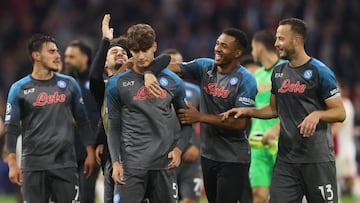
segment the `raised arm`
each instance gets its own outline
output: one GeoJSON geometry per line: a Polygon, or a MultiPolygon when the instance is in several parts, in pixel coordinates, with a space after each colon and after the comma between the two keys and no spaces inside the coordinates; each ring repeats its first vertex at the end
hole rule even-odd
{"type": "Polygon", "coordinates": [[[101,109],[104,99],[105,87],[104,78],[103,80],[104,69],[107,53],[108,50],[110,45],[110,40],[114,39],[113,38],[113,28],[109,28],[110,15],[106,14],[103,19],[102,24],[102,39],[93,61],[90,67],[90,90],[94,97],[97,103],[98,110],[101,111],[101,109]]]}

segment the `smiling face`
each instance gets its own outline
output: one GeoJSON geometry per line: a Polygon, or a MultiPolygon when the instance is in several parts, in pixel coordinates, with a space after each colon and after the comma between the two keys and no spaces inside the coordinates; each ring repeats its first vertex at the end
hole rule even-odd
{"type": "Polygon", "coordinates": [[[292,30],[291,32],[291,26],[289,25],[279,25],[278,29],[277,27],[275,46],[279,53],[280,58],[285,59],[290,61],[294,58],[296,54],[295,47],[295,34],[292,30]]]}
{"type": "Polygon", "coordinates": [[[232,63],[240,57],[241,53],[240,49],[236,46],[236,40],[233,36],[227,35],[223,33],[218,37],[214,50],[215,54],[214,58],[215,62],[216,65],[224,67],[225,66],[231,63],[232,63]]]}
{"type": "Polygon", "coordinates": [[[128,58],[126,50],[119,46],[114,46],[109,49],[107,53],[106,66],[107,67],[112,69],[116,69],[116,67],[119,67],[128,60],[128,58]]]}

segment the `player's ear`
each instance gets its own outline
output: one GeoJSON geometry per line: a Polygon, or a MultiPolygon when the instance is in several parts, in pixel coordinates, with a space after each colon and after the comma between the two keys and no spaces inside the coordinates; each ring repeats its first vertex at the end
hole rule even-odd
{"type": "Polygon", "coordinates": [[[40,52],[36,51],[35,51],[31,53],[31,55],[34,60],[35,61],[39,61],[40,59],[40,52]]]}
{"type": "Polygon", "coordinates": [[[157,49],[157,43],[155,41],[152,46],[153,52],[155,53],[157,49]]]}
{"type": "Polygon", "coordinates": [[[237,49],[235,53],[235,58],[240,58],[242,55],[243,51],[239,49],[237,49]]]}

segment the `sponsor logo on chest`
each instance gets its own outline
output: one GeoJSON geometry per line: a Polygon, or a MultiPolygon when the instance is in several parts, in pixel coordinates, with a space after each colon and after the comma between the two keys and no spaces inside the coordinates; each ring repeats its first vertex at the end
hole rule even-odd
{"type": "Polygon", "coordinates": [[[218,97],[227,98],[229,95],[229,90],[228,90],[223,87],[218,88],[216,83],[209,83],[207,87],[206,86],[204,87],[203,88],[206,93],[210,95],[218,97]]]}
{"type": "Polygon", "coordinates": [[[282,83],[279,89],[278,90],[279,93],[293,92],[294,93],[304,93],[306,89],[307,86],[305,84],[301,84],[300,81],[296,81],[295,83],[290,83],[292,82],[288,79],[285,79],[282,83]]]}
{"type": "Polygon", "coordinates": [[[142,86],[138,91],[136,96],[133,96],[133,99],[136,100],[140,100],[142,101],[148,99],[158,98],[165,99],[167,94],[167,91],[166,90],[162,90],[159,96],[157,97],[150,93],[150,91],[144,86],[142,86]]]}
{"type": "Polygon", "coordinates": [[[36,100],[33,104],[33,106],[44,106],[50,104],[57,103],[61,103],[65,102],[66,98],[66,95],[64,94],[59,94],[56,90],[53,95],[49,95],[48,93],[44,92],[40,92],[36,100]]]}

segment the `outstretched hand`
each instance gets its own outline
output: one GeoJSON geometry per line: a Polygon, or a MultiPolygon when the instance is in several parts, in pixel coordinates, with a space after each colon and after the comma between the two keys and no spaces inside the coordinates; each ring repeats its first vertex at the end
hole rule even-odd
{"type": "Polygon", "coordinates": [[[187,104],[188,109],[180,109],[178,112],[178,116],[182,124],[190,124],[198,122],[200,122],[200,118],[201,114],[190,102],[186,101],[185,100],[186,106],[187,104]]]}
{"type": "Polygon", "coordinates": [[[233,108],[225,112],[220,114],[221,117],[222,115],[222,119],[223,121],[227,119],[231,116],[235,117],[233,118],[238,118],[245,117],[247,113],[247,109],[245,108],[233,108]]]}
{"type": "Polygon", "coordinates": [[[110,14],[105,14],[102,22],[102,34],[103,38],[108,38],[106,39],[112,40],[113,38],[113,31],[114,31],[112,27],[111,29],[109,25],[110,19],[110,14]]]}

